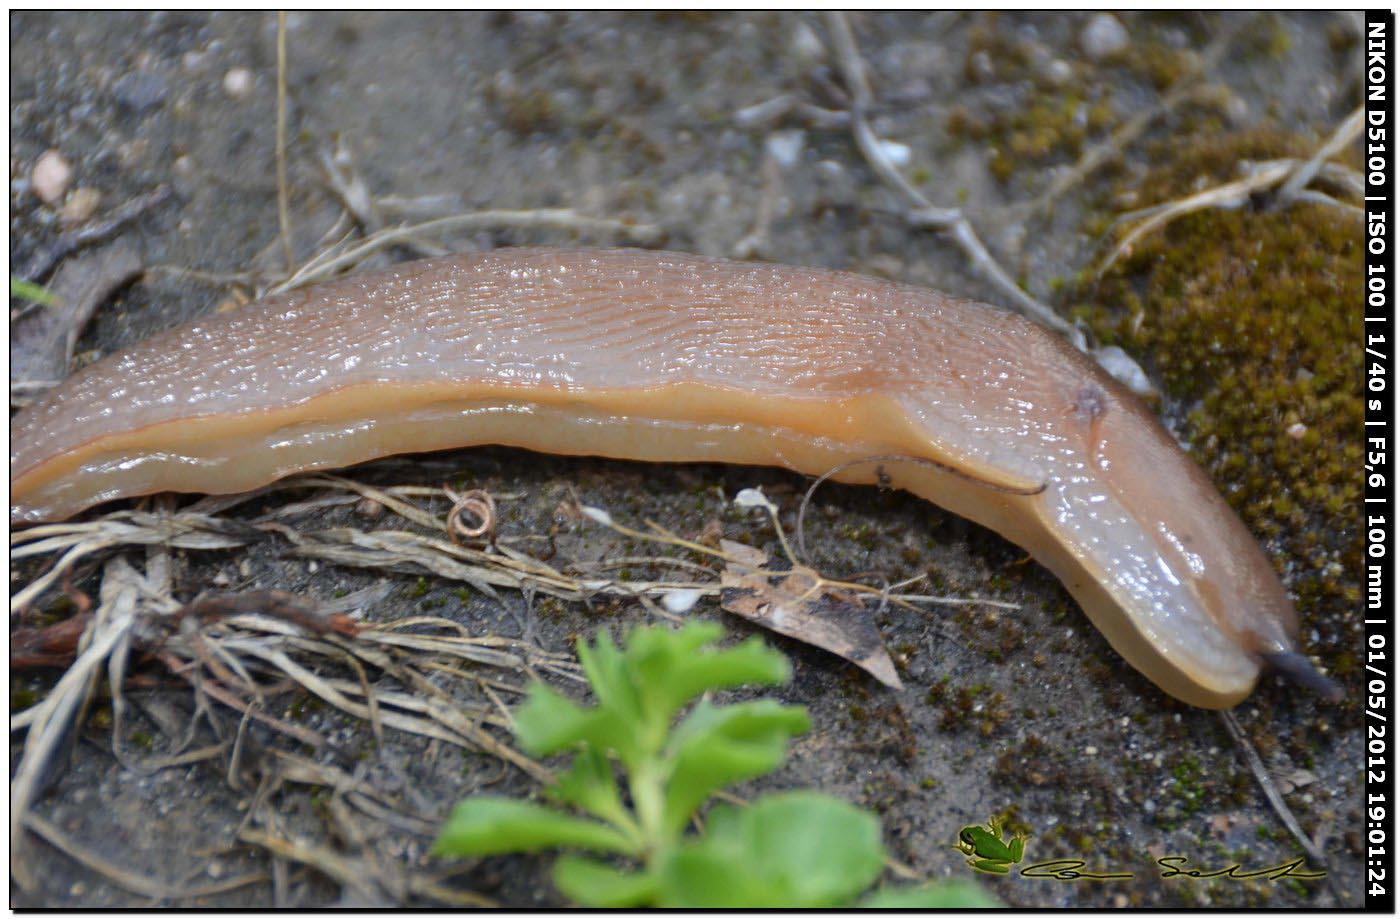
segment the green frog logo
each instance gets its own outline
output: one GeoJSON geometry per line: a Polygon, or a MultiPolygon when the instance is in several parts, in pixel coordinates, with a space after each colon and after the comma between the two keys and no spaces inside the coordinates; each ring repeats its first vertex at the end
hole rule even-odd
{"type": "Polygon", "coordinates": [[[966,856],[968,865],[979,872],[1004,875],[1009,874],[1010,867],[1022,861],[1027,835],[1014,835],[1008,840],[1003,838],[1004,821],[992,815],[985,828],[979,825],[964,826],[959,832],[957,841],[953,847],[966,856]]]}

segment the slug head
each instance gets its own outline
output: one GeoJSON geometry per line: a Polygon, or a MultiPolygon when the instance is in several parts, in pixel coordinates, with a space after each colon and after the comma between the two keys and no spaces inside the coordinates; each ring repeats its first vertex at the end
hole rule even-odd
{"type": "Polygon", "coordinates": [[[1297,614],[1276,572],[1259,545],[1200,468],[1136,398],[1111,385],[1093,379],[1070,390],[1066,411],[1072,436],[1083,450],[1082,475],[1071,475],[1052,486],[1061,513],[1072,509],[1103,524],[1099,539],[1089,538],[1090,554],[1106,574],[1104,580],[1138,637],[1162,659],[1147,667],[1124,654],[1173,695],[1206,707],[1229,707],[1244,698],[1252,688],[1262,664],[1273,659],[1285,673],[1302,674],[1296,649],[1297,614]]]}

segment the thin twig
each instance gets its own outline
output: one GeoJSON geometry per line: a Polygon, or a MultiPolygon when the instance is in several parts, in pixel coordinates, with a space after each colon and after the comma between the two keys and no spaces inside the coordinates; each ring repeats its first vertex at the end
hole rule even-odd
{"type": "Polygon", "coordinates": [[[344,139],[338,137],[334,152],[322,148],[320,155],[322,165],[332,189],[341,200],[343,205],[363,232],[369,234],[381,230],[383,222],[375,207],[374,201],[363,178],[355,167],[353,155],[344,139]]]}
{"type": "MultiPolygon", "coordinates": [[[[211,698],[241,713],[249,714],[254,719],[319,751],[333,747],[323,736],[310,729],[281,720],[265,712],[255,709],[222,686],[210,680],[199,681],[195,676],[181,673],[189,682],[211,698]]],[[[173,672],[179,672],[177,662],[167,657],[166,662],[173,672]]]]}
{"type": "Polygon", "coordinates": [[[1139,111],[1114,130],[1107,139],[1088,148],[1070,169],[1058,175],[1048,188],[1029,205],[1032,212],[1048,213],[1060,198],[1133,142],[1153,123],[1169,114],[1197,93],[1202,79],[1214,71],[1247,23],[1244,19],[1221,33],[1207,48],[1202,56],[1200,66],[1178,78],[1155,106],[1139,111]]]}
{"type": "MultiPolygon", "coordinates": [[[[10,838],[19,843],[21,826],[43,783],[44,776],[61,744],[74,728],[99,672],[112,650],[134,625],[137,596],[134,573],[122,559],[108,563],[102,586],[102,597],[86,635],[86,642],[80,642],[81,653],[42,702],[26,737],[23,754],[11,782],[10,838]]],[[[22,845],[16,844],[11,852],[11,869],[14,880],[22,889],[33,889],[34,878],[24,860],[22,845]]]]}
{"type": "Polygon", "coordinates": [[[73,860],[92,870],[123,889],[158,901],[183,900],[215,895],[267,880],[267,875],[262,872],[238,876],[196,887],[181,887],[164,883],[111,864],[92,851],[68,838],[58,827],[36,814],[30,813],[24,816],[24,826],[73,860]]]}
{"type": "Polygon", "coordinates": [[[843,77],[852,95],[851,120],[854,139],[863,156],[879,178],[898,193],[907,203],[906,220],[912,227],[939,230],[949,233],[978,271],[1003,294],[1018,311],[1037,322],[1063,335],[1081,351],[1087,351],[1088,345],[1084,334],[1064,320],[1051,308],[1023,290],[992,257],[961,209],[937,207],[907,181],[889,159],[865,117],[871,106],[872,93],[864,71],[864,66],[848,22],[841,11],[832,11],[827,14],[843,77]]]}
{"type": "Polygon", "coordinates": [[[853,467],[875,463],[906,463],[937,470],[991,490],[1014,496],[1032,497],[1044,493],[1048,484],[1043,482],[1036,486],[1018,487],[987,480],[953,466],[924,457],[895,454],[882,454],[853,459],[839,464],[826,471],[810,485],[799,507],[796,529],[798,548],[804,562],[810,563],[805,542],[805,519],[806,511],[816,490],[834,475],[853,467]]]}
{"type": "Polygon", "coordinates": [[[764,156],[760,172],[762,182],[753,225],[750,231],[733,246],[732,255],[739,259],[750,259],[761,254],[768,244],[770,230],[775,214],[782,187],[782,176],[777,157],[769,150],[764,156]]]}
{"type": "Polygon", "coordinates": [[[296,269],[292,242],[286,155],[287,137],[287,54],[286,50],[287,16],[286,11],[278,11],[277,46],[276,161],[278,188],[278,208],[279,230],[289,275],[296,269]]]}
{"type": "Polygon", "coordinates": [[[343,886],[354,891],[369,905],[384,905],[389,899],[379,883],[378,872],[372,871],[364,859],[344,857],[325,847],[309,845],[282,838],[271,832],[252,828],[244,828],[239,831],[238,838],[244,842],[263,848],[275,856],[308,865],[325,874],[343,886]]]}
{"type": "MultiPolygon", "coordinates": [[[[1254,776],[1271,807],[1307,855],[1317,865],[1325,869],[1330,865],[1325,855],[1301,828],[1243,729],[1230,711],[1221,709],[1219,715],[1254,776]]],[[[1326,880],[1327,886],[1340,906],[1345,906],[1347,902],[1333,879],[1333,873],[1328,869],[1326,880]]]]}
{"type": "Polygon", "coordinates": [[[1285,163],[1276,161],[1258,165],[1250,175],[1140,212],[1151,214],[1122,238],[1110,254],[1095,271],[1095,277],[1101,277],[1121,257],[1131,251],[1134,244],[1147,235],[1175,220],[1194,212],[1211,208],[1230,209],[1242,206],[1249,201],[1252,195],[1278,183],[1293,170],[1285,163]]]}
{"type": "Polygon", "coordinates": [[[110,238],[136,219],[167,201],[173,195],[169,185],[160,185],[150,192],[134,197],[112,211],[101,221],[89,223],[80,228],[64,234],[53,243],[37,250],[25,264],[19,274],[21,278],[38,283],[44,280],[57,263],[82,247],[110,238]]]}
{"type": "Polygon", "coordinates": [[[510,228],[515,229],[550,229],[619,235],[643,245],[656,244],[663,236],[662,230],[654,226],[613,219],[585,217],[569,209],[540,209],[536,210],[490,210],[450,216],[417,224],[385,229],[368,237],[364,243],[348,251],[329,258],[314,258],[285,281],[271,289],[270,294],[278,294],[322,280],[358,263],[372,253],[421,235],[451,231],[467,232],[484,229],[510,228]]]}
{"type": "Polygon", "coordinates": [[[1364,105],[1356,109],[1339,125],[1310,158],[1297,168],[1288,178],[1276,194],[1276,205],[1281,208],[1290,205],[1314,178],[1327,161],[1355,141],[1363,129],[1365,114],[1364,105]]]}
{"type": "Polygon", "coordinates": [[[745,128],[763,127],[781,120],[790,115],[795,115],[805,123],[815,128],[825,130],[848,130],[851,126],[850,112],[823,108],[805,101],[794,95],[785,94],[737,111],[733,116],[736,124],[745,128]]]}

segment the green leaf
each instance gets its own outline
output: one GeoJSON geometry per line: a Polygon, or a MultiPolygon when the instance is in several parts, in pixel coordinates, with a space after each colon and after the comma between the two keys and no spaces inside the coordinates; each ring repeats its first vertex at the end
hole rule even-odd
{"type": "Polygon", "coordinates": [[[674,853],[659,868],[659,880],[656,903],[663,908],[690,908],[739,909],[778,908],[791,905],[781,889],[774,885],[766,884],[743,861],[739,853],[712,846],[693,846],[674,853]]]}
{"type": "Polygon", "coordinates": [[[647,873],[625,872],[593,860],[572,856],[563,856],[557,861],[553,873],[554,884],[568,897],[583,907],[617,909],[651,905],[656,899],[656,880],[647,873]]]}
{"type": "Polygon", "coordinates": [[[521,746],[527,752],[536,756],[547,756],[582,742],[596,746],[603,750],[615,750],[624,755],[629,755],[635,750],[634,729],[614,712],[600,708],[584,708],[540,682],[530,685],[526,701],[515,712],[515,732],[521,746]]]}
{"type": "Polygon", "coordinates": [[[647,691],[645,697],[650,707],[667,721],[692,700],[708,691],[748,685],[779,685],[790,679],[790,666],[782,654],[770,648],[758,636],[726,649],[705,649],[688,643],[675,648],[672,655],[649,657],[638,664],[647,691]]]}
{"type": "Polygon", "coordinates": [[[51,291],[39,285],[15,276],[11,274],[10,283],[11,298],[30,301],[47,306],[51,306],[57,304],[57,298],[51,291]]]}
{"type": "Polygon", "coordinates": [[[592,644],[580,641],[578,655],[598,703],[594,708],[582,708],[552,690],[532,687],[529,699],[517,714],[517,733],[523,748],[536,755],[547,755],[579,742],[591,743],[616,753],[629,769],[636,769],[645,757],[658,755],[665,743],[672,719],[689,702],[706,691],[750,684],[769,684],[785,682],[790,672],[785,658],[756,638],[730,649],[705,649],[722,634],[722,627],[713,623],[691,623],[677,630],[655,627],[640,627],[629,633],[621,650],[606,631],[600,632],[592,644]]]}
{"type": "Polygon", "coordinates": [[[885,888],[866,898],[859,906],[865,909],[953,909],[1006,908],[1004,904],[973,881],[956,880],[937,883],[922,887],[894,888],[885,888]]]}
{"type": "Polygon", "coordinates": [[[847,904],[876,880],[883,869],[884,850],[876,817],[836,798],[806,790],[767,796],[748,809],[722,807],[712,812],[707,835],[667,861],[661,872],[661,901],[667,906],[690,907],[774,905],[791,908],[833,907],[847,904]],[[755,890],[749,879],[759,879],[762,890],[755,890]],[[727,876],[730,880],[715,887],[715,882],[727,876]]]}
{"type": "Polygon", "coordinates": [[[601,709],[608,709],[635,721],[641,718],[642,708],[637,685],[633,682],[629,658],[614,644],[610,634],[605,630],[600,630],[593,645],[581,640],[578,646],[578,657],[601,709]]]}
{"type": "Polygon", "coordinates": [[[717,640],[722,635],[722,628],[716,623],[693,622],[675,630],[658,627],[633,629],[627,637],[625,652],[629,677],[637,692],[640,726],[639,743],[646,754],[657,755],[666,743],[667,733],[674,715],[696,694],[685,694],[676,699],[676,681],[687,661],[693,660],[702,653],[702,647],[717,640]]]}
{"type": "Polygon", "coordinates": [[[544,684],[537,682],[529,686],[526,701],[514,711],[514,732],[522,748],[531,755],[544,756],[552,754],[585,738],[592,730],[597,717],[597,712],[580,706],[544,684]]]}
{"type": "Polygon", "coordinates": [[[574,847],[606,852],[635,854],[637,847],[621,833],[606,825],[564,814],[541,805],[504,797],[482,796],[467,799],[458,804],[449,817],[433,846],[435,853],[468,856],[538,851],[561,847],[574,847]]]}
{"type": "Polygon", "coordinates": [[[560,776],[548,792],[552,798],[578,807],[609,822],[626,834],[637,835],[637,826],[622,801],[610,761],[599,748],[587,747],[579,753],[569,771],[560,776]]]}
{"type": "Polygon", "coordinates": [[[774,771],[785,759],[789,738],[810,729],[810,721],[804,709],[780,704],[770,699],[720,707],[703,700],[677,728],[672,736],[672,772],[667,786],[664,825],[672,832],[680,832],[697,809],[718,789],[774,771]]]}

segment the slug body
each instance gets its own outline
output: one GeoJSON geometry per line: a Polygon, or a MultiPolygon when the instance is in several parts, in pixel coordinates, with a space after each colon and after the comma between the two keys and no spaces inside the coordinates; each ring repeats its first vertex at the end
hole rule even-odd
{"type": "MultiPolygon", "coordinates": [[[[744,263],[657,252],[518,249],[423,261],[271,298],[161,334],[77,372],[11,422],[11,523],[62,519],[99,502],[160,491],[227,493],[251,489],[297,471],[344,466],[391,454],[495,443],[546,452],[658,461],[706,461],[783,466],[815,476],[847,461],[884,453],[918,457],[940,465],[883,462],[891,483],[995,530],[1020,545],[1060,578],[1117,651],[1161,688],[1191,705],[1231,707],[1251,692],[1264,657],[1293,652],[1294,610],[1267,558],[1202,472],[1139,402],[1058,337],[1007,311],[922,289],[826,270],[744,263]]],[[[869,467],[843,470],[835,479],[870,482],[869,467]]]]}

